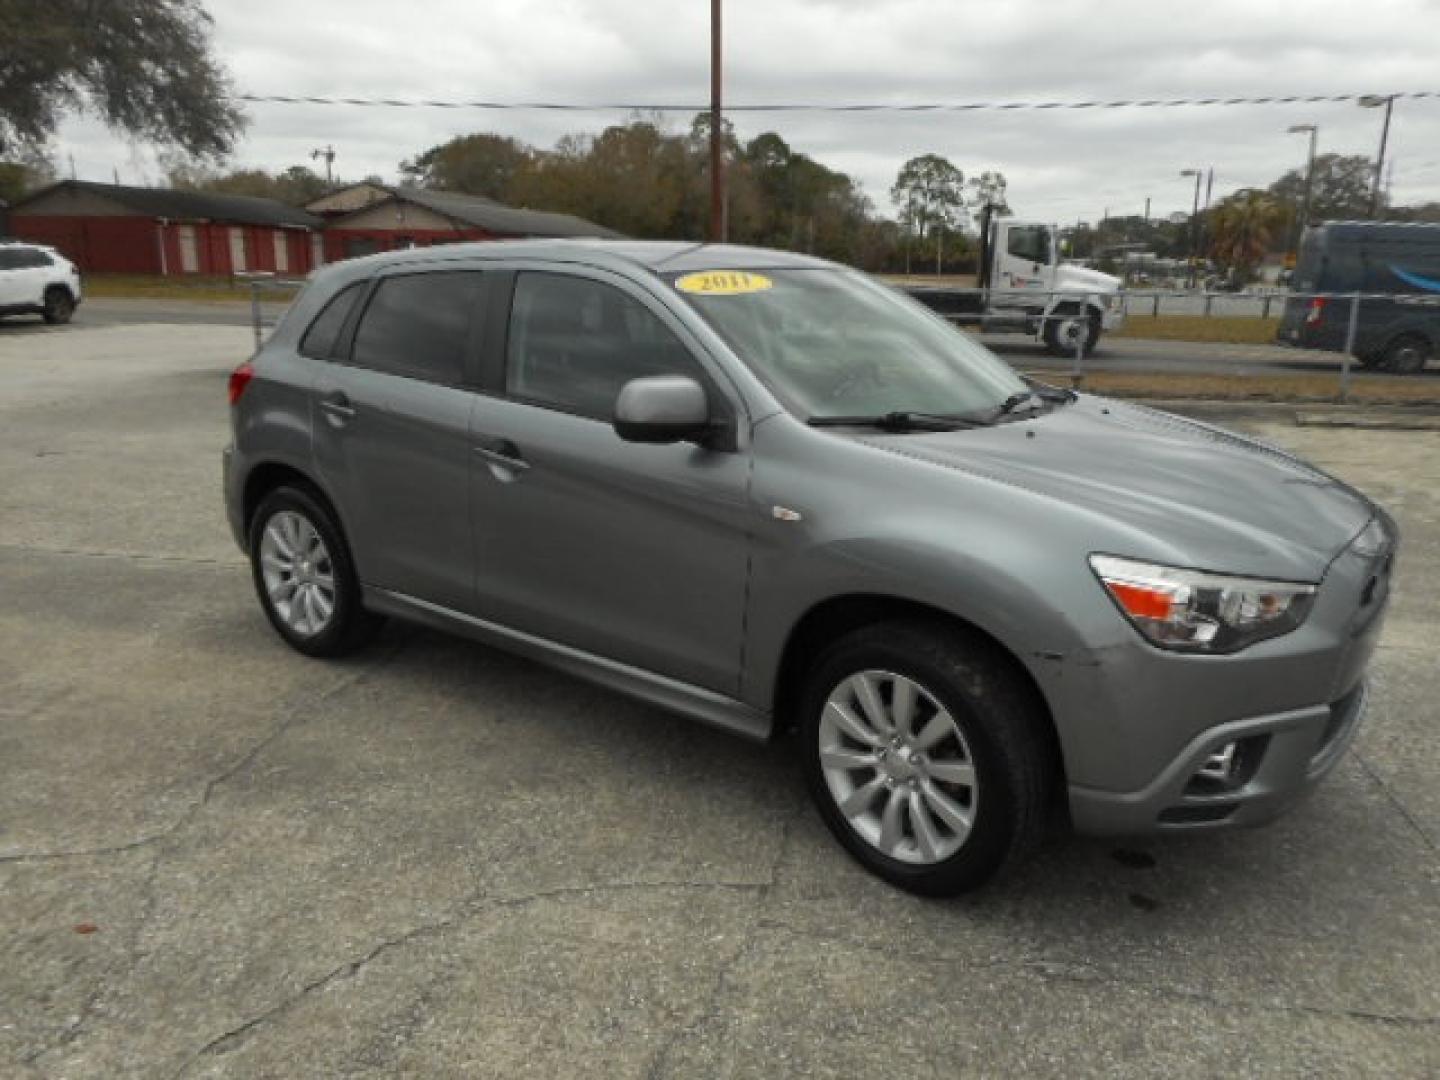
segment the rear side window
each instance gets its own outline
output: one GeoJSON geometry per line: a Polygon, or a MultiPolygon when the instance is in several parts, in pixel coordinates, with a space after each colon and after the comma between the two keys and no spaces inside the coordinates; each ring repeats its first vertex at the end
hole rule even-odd
{"type": "Polygon", "coordinates": [[[621,387],[631,379],[650,375],[683,374],[704,382],[699,365],[684,345],[654,314],[633,298],[611,286],[587,279],[543,272],[525,272],[517,276],[508,339],[506,389],[511,396],[586,416],[609,419],[621,387]]]}
{"type": "Polygon", "coordinates": [[[482,274],[472,271],[411,274],[384,278],[377,287],[362,316],[354,340],[352,362],[359,366],[438,383],[457,384],[462,381],[465,347],[473,318],[478,318],[482,274]]]}
{"type": "Polygon", "coordinates": [[[23,248],[19,250],[20,260],[18,265],[23,268],[40,268],[54,265],[54,261],[48,253],[38,249],[29,249],[23,248]]]}
{"type": "Polygon", "coordinates": [[[299,350],[303,355],[319,359],[332,357],[340,333],[361,291],[363,282],[357,282],[346,287],[335,294],[309,326],[301,341],[299,350]]]}

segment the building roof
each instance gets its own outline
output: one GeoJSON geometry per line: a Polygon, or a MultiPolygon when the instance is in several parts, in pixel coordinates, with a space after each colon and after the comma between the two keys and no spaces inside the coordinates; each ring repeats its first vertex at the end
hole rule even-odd
{"type": "MultiPolygon", "coordinates": [[[[562,213],[514,208],[484,197],[418,188],[406,187],[390,189],[392,201],[411,203],[461,223],[483,229],[493,234],[510,237],[559,238],[591,237],[598,238],[621,238],[622,234],[576,216],[562,213]]],[[[334,221],[335,228],[344,228],[344,218],[334,221]]],[[[384,201],[364,208],[369,211],[384,201]]]]}
{"type": "Polygon", "coordinates": [[[32,202],[64,196],[67,192],[90,194],[119,204],[139,215],[180,220],[207,220],[224,223],[315,228],[321,224],[321,219],[306,211],[272,199],[173,189],[136,187],[75,180],[64,180],[32,194],[14,205],[12,211],[21,211],[32,202]]]}

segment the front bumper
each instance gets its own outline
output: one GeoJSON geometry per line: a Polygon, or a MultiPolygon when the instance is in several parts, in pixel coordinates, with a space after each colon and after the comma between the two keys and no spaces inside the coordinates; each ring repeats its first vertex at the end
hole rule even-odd
{"type": "Polygon", "coordinates": [[[1221,724],[1194,739],[1150,785],[1137,792],[1120,794],[1070,787],[1071,817],[1077,831],[1090,835],[1125,835],[1259,825],[1270,821],[1311,791],[1340,761],[1363,721],[1368,705],[1367,683],[1363,680],[1332,704],[1221,724]],[[1231,778],[1221,782],[1203,774],[1206,766],[1231,747],[1231,778]]]}
{"type": "Polygon", "coordinates": [[[1103,835],[1135,834],[1261,824],[1301,798],[1335,766],[1363,721],[1366,707],[1366,673],[1382,632],[1393,572],[1397,536],[1392,521],[1379,515],[1387,540],[1381,552],[1348,548],[1335,557],[1321,583],[1313,610],[1301,628],[1228,656],[1185,656],[1161,651],[1140,642],[1137,634],[1093,652],[1086,663],[1057,664],[1049,694],[1065,760],[1071,818],[1078,832],[1103,835]]]}

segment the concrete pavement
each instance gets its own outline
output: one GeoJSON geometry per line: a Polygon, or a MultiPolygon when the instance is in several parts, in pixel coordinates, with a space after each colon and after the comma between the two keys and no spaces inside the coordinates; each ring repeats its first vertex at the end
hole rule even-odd
{"type": "Polygon", "coordinates": [[[1393,611],[1377,661],[1375,707],[1354,753],[1307,804],[1264,831],[1131,845],[1055,838],[1032,864],[998,886],[959,902],[922,901],[885,887],[850,864],[805,802],[792,747],[744,744],[501,653],[421,630],[391,625],[371,652],[340,664],[309,661],[284,648],[262,618],[219,507],[218,452],[226,437],[225,374],[250,348],[243,327],[78,326],[62,332],[0,333],[0,1075],[29,1076],[608,1076],[658,1077],[1433,1075],[1440,1070],[1440,677],[1434,658],[1440,614],[1440,432],[1312,429],[1254,417],[1243,422],[1268,440],[1298,449],[1387,503],[1406,532],[1393,611]]]}

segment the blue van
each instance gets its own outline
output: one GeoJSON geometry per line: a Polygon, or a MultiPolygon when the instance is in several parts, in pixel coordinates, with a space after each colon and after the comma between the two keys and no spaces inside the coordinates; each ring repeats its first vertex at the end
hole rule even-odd
{"type": "Polygon", "coordinates": [[[1352,302],[1345,296],[1309,296],[1305,294],[1365,293],[1360,303],[1354,353],[1363,367],[1403,374],[1420,373],[1440,349],[1440,224],[1361,222],[1328,222],[1305,230],[1291,287],[1295,294],[1286,303],[1277,337],[1280,344],[1316,349],[1345,351],[1352,302]]]}

